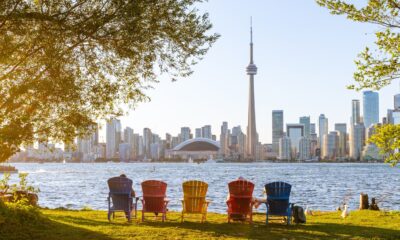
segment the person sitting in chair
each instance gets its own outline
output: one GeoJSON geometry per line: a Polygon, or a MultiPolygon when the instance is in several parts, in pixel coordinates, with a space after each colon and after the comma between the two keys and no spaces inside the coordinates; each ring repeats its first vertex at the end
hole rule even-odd
{"type": "MultiPolygon", "coordinates": [[[[133,186],[131,189],[131,195],[132,199],[135,198],[136,194],[135,196],[135,191],[133,190],[133,186]]],[[[128,178],[127,177],[125,174],[121,174],[120,177],[124,178],[128,178]]]]}

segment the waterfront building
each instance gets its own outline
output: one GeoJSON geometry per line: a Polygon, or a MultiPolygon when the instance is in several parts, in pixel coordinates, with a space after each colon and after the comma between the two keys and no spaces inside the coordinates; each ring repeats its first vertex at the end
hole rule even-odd
{"type": "Polygon", "coordinates": [[[212,139],[212,136],[211,125],[206,125],[202,127],[202,138],[212,139]]]}
{"type": "Polygon", "coordinates": [[[144,141],[143,136],[139,136],[139,148],[138,152],[139,156],[143,156],[144,154],[144,141]]]}
{"type": "Polygon", "coordinates": [[[85,136],[79,136],[77,139],[77,150],[79,158],[78,160],[82,162],[92,162],[98,158],[99,157],[98,150],[98,146],[97,148],[99,141],[98,139],[99,135],[98,126],[99,125],[95,124],[89,129],[90,133],[85,136]]]}
{"type": "Polygon", "coordinates": [[[241,157],[239,158],[244,158],[246,147],[246,136],[242,131],[240,126],[237,126],[232,128],[231,141],[231,145],[235,150],[235,155],[241,157]]]}
{"type": "Polygon", "coordinates": [[[393,124],[393,111],[392,109],[388,109],[387,112],[387,124],[393,124]]]}
{"type": "Polygon", "coordinates": [[[129,162],[129,161],[131,158],[130,150],[130,146],[129,143],[124,142],[119,144],[119,154],[120,162],[129,162]]]}
{"type": "Polygon", "coordinates": [[[316,124],[315,123],[311,123],[310,126],[310,134],[316,134],[316,124]]]}
{"type": "Polygon", "coordinates": [[[351,121],[351,125],[353,125],[361,123],[360,108],[360,104],[359,100],[355,99],[353,99],[352,102],[352,112],[351,121]]]}
{"type": "Polygon", "coordinates": [[[171,144],[171,149],[175,147],[179,144],[180,144],[179,137],[172,137],[171,144]]]}
{"type": "Polygon", "coordinates": [[[227,122],[223,122],[221,127],[220,142],[220,153],[222,156],[226,156],[229,155],[230,138],[231,136],[230,131],[228,128],[228,124],[227,122]]]}
{"type": "Polygon", "coordinates": [[[361,154],[362,151],[364,146],[365,140],[365,128],[363,124],[359,123],[351,127],[350,136],[350,150],[349,157],[354,160],[360,160],[361,154]]]}
{"type": "Polygon", "coordinates": [[[181,129],[180,138],[181,136],[180,142],[183,142],[190,139],[191,131],[189,127],[182,127],[181,129]]]}
{"type": "Polygon", "coordinates": [[[303,137],[300,139],[299,146],[299,160],[307,160],[311,159],[311,139],[308,137],[303,137]]]}
{"type": "Polygon", "coordinates": [[[258,143],[258,139],[256,127],[255,105],[254,94],[254,77],[257,73],[257,68],[254,63],[253,56],[253,51],[252,30],[252,26],[250,26],[250,62],[246,69],[246,71],[249,76],[249,93],[248,114],[247,137],[247,144],[246,157],[254,159],[256,154],[256,148],[258,143]]]}
{"type": "Polygon", "coordinates": [[[304,125],[302,124],[287,124],[286,127],[286,132],[289,139],[290,137],[291,142],[292,152],[292,158],[296,159],[298,155],[299,149],[300,138],[304,137],[304,125]]]}
{"type": "Polygon", "coordinates": [[[144,128],[143,131],[143,143],[144,159],[147,159],[151,157],[151,151],[150,146],[153,141],[153,136],[152,131],[148,128],[144,128]]]}
{"type": "Polygon", "coordinates": [[[160,143],[158,142],[154,142],[150,144],[150,158],[153,160],[159,160],[160,158],[160,143]]]}
{"type": "Polygon", "coordinates": [[[285,136],[283,136],[279,141],[279,154],[278,158],[281,160],[292,160],[291,151],[292,153],[291,141],[289,137],[285,136]]]}
{"type": "Polygon", "coordinates": [[[166,133],[165,143],[165,147],[168,149],[172,149],[171,148],[172,135],[168,133],[166,133]]]}
{"type": "Polygon", "coordinates": [[[139,149],[143,144],[144,143],[140,143],[141,139],[140,135],[138,134],[134,134],[133,139],[133,148],[132,159],[138,159],[138,158],[141,154],[139,149]]]}
{"type": "Polygon", "coordinates": [[[318,137],[316,133],[312,133],[311,135],[310,133],[310,153],[312,158],[316,157],[316,153],[318,148],[318,137]]]}
{"type": "Polygon", "coordinates": [[[311,132],[310,130],[311,126],[310,120],[310,116],[304,116],[299,118],[299,123],[304,125],[304,136],[308,138],[310,136],[311,132]]]}
{"type": "Polygon", "coordinates": [[[324,137],[324,145],[322,153],[322,157],[326,160],[335,160],[337,156],[339,139],[338,132],[336,131],[332,131],[328,133],[330,134],[325,134],[324,137]]]}
{"type": "Polygon", "coordinates": [[[273,152],[278,153],[279,151],[279,139],[283,137],[284,135],[284,121],[283,116],[284,118],[283,111],[284,110],[273,110],[272,113],[272,148],[273,152]]]}
{"type": "Polygon", "coordinates": [[[379,95],[377,92],[371,91],[364,91],[363,94],[363,116],[364,126],[367,128],[374,124],[378,123],[379,121],[379,95]]]}
{"type": "MultiPolygon", "coordinates": [[[[132,128],[128,127],[127,126],[124,130],[124,143],[127,143],[128,145],[128,160],[132,160],[134,156],[134,130],[132,128]]],[[[121,160],[121,157],[120,158],[121,160]]]]}
{"type": "Polygon", "coordinates": [[[345,123],[336,123],[335,126],[335,131],[339,132],[338,133],[338,146],[337,157],[339,157],[343,158],[347,156],[347,124],[345,123]]]}
{"type": "Polygon", "coordinates": [[[111,118],[106,124],[106,158],[109,159],[116,158],[118,155],[119,145],[121,142],[121,125],[120,120],[115,118],[111,118]]]}
{"type": "Polygon", "coordinates": [[[328,133],[328,120],[325,116],[324,114],[320,114],[319,119],[319,145],[321,149],[324,145],[323,142],[323,136],[328,133]]]}
{"type": "Polygon", "coordinates": [[[200,128],[196,128],[195,131],[195,138],[201,138],[202,136],[202,129],[200,128]]]}
{"type": "Polygon", "coordinates": [[[392,120],[393,122],[391,123],[396,124],[400,124],[400,110],[394,110],[392,113],[392,120]]]}
{"type": "Polygon", "coordinates": [[[394,94],[394,110],[399,110],[400,112],[400,94],[396,94],[395,96],[394,94]]]}

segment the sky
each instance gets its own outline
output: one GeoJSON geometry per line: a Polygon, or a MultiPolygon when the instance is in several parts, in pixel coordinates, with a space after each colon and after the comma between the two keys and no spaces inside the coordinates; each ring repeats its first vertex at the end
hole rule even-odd
{"type": "MultiPolygon", "coordinates": [[[[210,124],[214,135],[219,136],[221,123],[227,120],[229,128],[240,124],[244,132],[247,124],[249,78],[244,70],[249,63],[249,27],[251,15],[253,20],[254,60],[259,72],[255,77],[255,100],[257,132],[262,143],[270,143],[272,131],[272,110],[284,110],[284,123],[297,123],[300,116],[311,116],[311,122],[317,123],[318,116],[322,113],[329,119],[329,130],[333,130],[335,123],[350,123],[351,99],[362,99],[362,93],[346,89],[346,85],[353,84],[353,73],[356,69],[354,62],[357,56],[367,45],[372,47],[374,40],[374,33],[379,27],[371,24],[355,23],[342,16],[331,15],[327,9],[320,7],[312,0],[303,1],[241,0],[210,0],[198,6],[201,12],[208,12],[213,26],[212,31],[222,35],[209,51],[202,61],[193,67],[194,73],[188,77],[172,83],[167,76],[160,76],[160,82],[147,92],[151,102],[141,103],[126,116],[120,118],[124,127],[129,126],[137,133],[143,134],[143,128],[147,127],[164,138],[166,132],[177,135],[183,126],[191,127],[193,133],[195,128],[210,124]]],[[[380,118],[384,117],[388,108],[393,108],[393,95],[399,92],[399,83],[395,82],[379,91],[380,103],[380,118]]]]}

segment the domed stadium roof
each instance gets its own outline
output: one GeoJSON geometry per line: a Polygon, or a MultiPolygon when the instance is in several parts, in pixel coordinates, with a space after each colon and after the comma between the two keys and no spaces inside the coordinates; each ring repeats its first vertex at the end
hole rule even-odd
{"type": "Polygon", "coordinates": [[[219,151],[220,147],[219,143],[211,139],[205,138],[193,138],[195,139],[190,139],[183,142],[176,146],[173,150],[174,151],[219,151]]]}

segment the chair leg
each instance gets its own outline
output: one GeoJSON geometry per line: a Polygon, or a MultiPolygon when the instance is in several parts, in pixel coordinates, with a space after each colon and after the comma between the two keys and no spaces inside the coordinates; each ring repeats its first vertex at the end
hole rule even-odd
{"type": "Polygon", "coordinates": [[[112,215],[111,211],[108,211],[108,212],[107,216],[108,214],[107,218],[108,216],[108,221],[111,221],[111,215],[112,215]]]}
{"type": "Polygon", "coordinates": [[[145,218],[144,213],[145,215],[145,211],[143,210],[142,210],[142,222],[144,222],[145,218]]]}
{"type": "Polygon", "coordinates": [[[184,221],[184,214],[182,210],[181,217],[181,223],[185,222],[184,221]]]}
{"type": "Polygon", "coordinates": [[[268,215],[268,211],[266,214],[266,224],[268,224],[268,219],[269,221],[268,215]]]}

